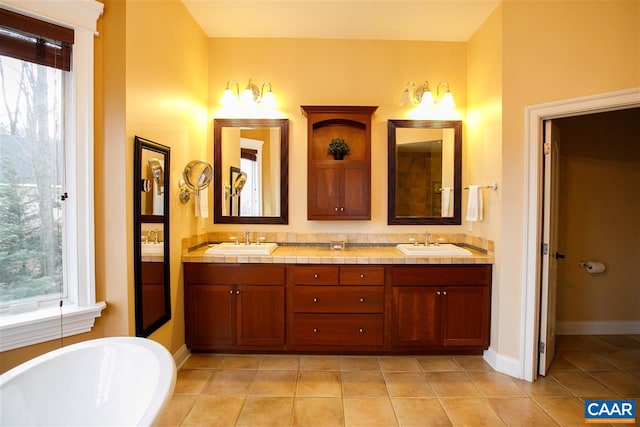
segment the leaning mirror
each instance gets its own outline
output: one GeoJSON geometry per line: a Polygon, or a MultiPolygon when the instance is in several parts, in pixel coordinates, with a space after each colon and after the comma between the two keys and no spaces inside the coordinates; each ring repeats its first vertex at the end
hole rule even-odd
{"type": "Polygon", "coordinates": [[[146,337],[156,330],[171,318],[170,300],[169,243],[169,202],[168,195],[170,148],[146,139],[135,136],[134,167],[134,275],[136,336],[146,337]]]}
{"type": "Polygon", "coordinates": [[[461,224],[461,183],[462,121],[403,120],[388,120],[388,224],[426,224],[455,225],[461,224]]]}
{"type": "Polygon", "coordinates": [[[214,119],[214,222],[219,223],[262,224],[288,224],[288,119],[214,119]]]}

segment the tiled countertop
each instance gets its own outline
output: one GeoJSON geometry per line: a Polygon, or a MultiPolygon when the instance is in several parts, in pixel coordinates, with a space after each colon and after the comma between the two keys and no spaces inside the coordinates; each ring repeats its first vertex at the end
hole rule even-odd
{"type": "Polygon", "coordinates": [[[331,250],[328,244],[324,246],[280,246],[269,256],[249,255],[237,255],[230,256],[210,255],[204,253],[209,246],[204,246],[186,253],[182,255],[182,262],[201,263],[266,263],[289,264],[494,264],[494,254],[488,254],[466,247],[472,252],[472,256],[455,256],[451,257],[435,256],[405,256],[393,246],[349,246],[342,250],[331,250]]]}

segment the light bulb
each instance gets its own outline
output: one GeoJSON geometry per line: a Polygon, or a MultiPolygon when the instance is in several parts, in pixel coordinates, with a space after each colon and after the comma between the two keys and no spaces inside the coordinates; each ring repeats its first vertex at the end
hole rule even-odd
{"type": "Polygon", "coordinates": [[[269,92],[265,93],[261,100],[260,104],[266,108],[275,108],[276,106],[276,100],[274,95],[272,91],[267,91],[269,92]]]}
{"type": "Polygon", "coordinates": [[[237,98],[230,89],[225,89],[222,96],[221,103],[223,106],[228,107],[234,106],[237,102],[238,100],[237,98]]]}
{"type": "Polygon", "coordinates": [[[419,105],[422,107],[430,107],[434,105],[434,100],[432,92],[428,90],[427,90],[422,94],[422,98],[419,105]]]}
{"type": "Polygon", "coordinates": [[[440,102],[440,107],[445,108],[452,109],[456,107],[456,105],[454,101],[453,96],[451,92],[447,91],[448,92],[445,92],[440,102]]]}

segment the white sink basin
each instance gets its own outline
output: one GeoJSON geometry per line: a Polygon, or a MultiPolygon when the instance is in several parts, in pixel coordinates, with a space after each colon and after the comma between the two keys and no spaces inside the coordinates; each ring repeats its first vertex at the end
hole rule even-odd
{"type": "Polygon", "coordinates": [[[141,251],[142,255],[164,254],[164,244],[162,243],[142,243],[141,246],[141,251]]]}
{"type": "Polygon", "coordinates": [[[209,248],[205,252],[205,254],[224,255],[269,255],[278,247],[278,243],[265,243],[257,244],[253,243],[249,245],[243,244],[237,244],[230,242],[218,244],[209,248]]]}
{"type": "Polygon", "coordinates": [[[470,251],[461,247],[451,244],[441,244],[438,246],[426,246],[422,245],[416,246],[412,244],[399,244],[395,247],[402,253],[409,256],[470,256],[472,255],[470,251]]]}

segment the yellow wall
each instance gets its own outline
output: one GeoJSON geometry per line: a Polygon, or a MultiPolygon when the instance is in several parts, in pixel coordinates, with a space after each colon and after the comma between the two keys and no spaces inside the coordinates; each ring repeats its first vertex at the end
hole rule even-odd
{"type": "Polygon", "coordinates": [[[502,158],[488,166],[502,169],[500,238],[496,241],[497,253],[497,272],[499,304],[491,309],[498,310],[497,336],[499,353],[520,359],[523,265],[524,207],[524,108],[529,105],[631,88],[640,87],[640,3],[634,0],[581,2],[577,1],[514,1],[502,2],[503,27],[502,54],[503,95],[502,116],[502,158]]]}
{"type": "MultiPolygon", "coordinates": [[[[463,117],[466,103],[466,43],[296,39],[217,39],[209,41],[209,62],[209,80],[211,120],[228,115],[218,103],[229,79],[238,81],[242,91],[250,77],[256,82],[270,81],[278,102],[279,115],[290,119],[289,162],[289,225],[251,225],[252,231],[288,231],[302,233],[351,231],[355,229],[362,233],[391,232],[387,224],[387,120],[409,118],[410,108],[400,106],[401,96],[407,82],[412,80],[419,84],[428,79],[434,90],[436,83],[445,80],[449,82],[458,107],[456,118],[463,117]],[[307,153],[307,121],[301,112],[300,105],[365,105],[378,106],[372,121],[372,152],[371,221],[308,221],[306,205],[307,153]]],[[[435,232],[459,232],[462,227],[428,227],[435,232]]],[[[393,233],[408,230],[424,230],[425,227],[393,226],[393,233]]],[[[213,231],[217,228],[232,229],[233,226],[208,224],[208,230],[213,231]]],[[[241,231],[247,227],[243,225],[235,227],[241,231]]]]}

